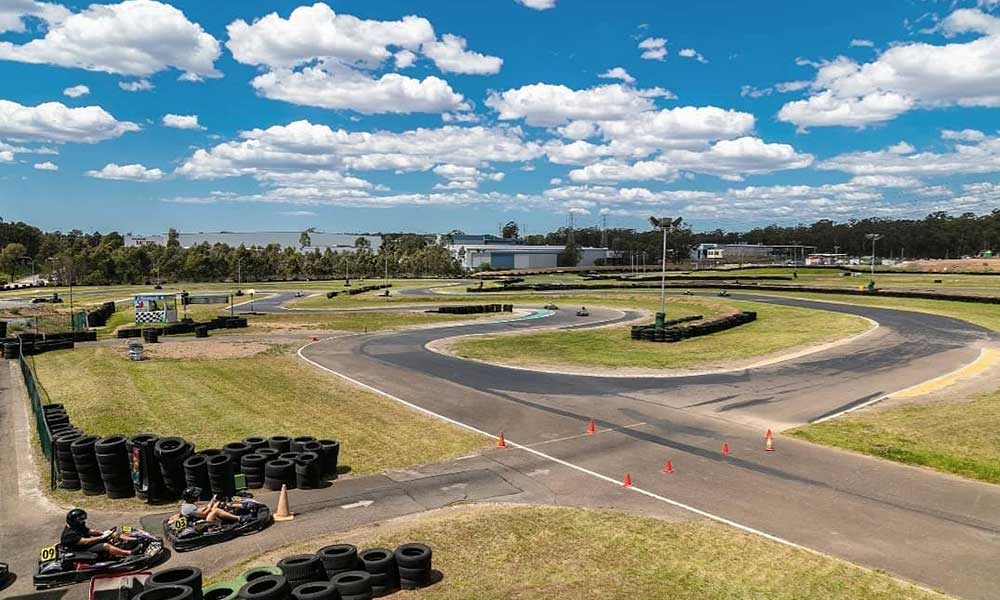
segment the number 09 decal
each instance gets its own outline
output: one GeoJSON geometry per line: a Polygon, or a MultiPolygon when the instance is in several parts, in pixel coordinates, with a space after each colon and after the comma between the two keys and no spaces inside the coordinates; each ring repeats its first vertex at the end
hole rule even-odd
{"type": "Polygon", "coordinates": [[[41,561],[44,562],[51,561],[56,559],[58,554],[56,546],[50,546],[41,549],[39,555],[41,561]]]}

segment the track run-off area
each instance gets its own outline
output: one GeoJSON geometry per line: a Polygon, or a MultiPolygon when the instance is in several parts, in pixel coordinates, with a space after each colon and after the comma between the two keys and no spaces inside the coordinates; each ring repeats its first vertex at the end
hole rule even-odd
{"type": "MultiPolygon", "coordinates": [[[[734,294],[732,298],[857,315],[875,321],[880,327],[849,342],[759,368],[684,376],[623,378],[537,372],[469,361],[431,351],[427,344],[455,336],[604,325],[636,319],[637,313],[592,307],[590,317],[576,317],[568,309],[538,317],[322,339],[304,346],[298,354],[313,365],[441,419],[492,436],[504,434],[508,447],[495,452],[523,453],[575,473],[576,488],[562,493],[586,495],[596,486],[618,486],[629,473],[636,503],[647,507],[651,498],[673,511],[680,509],[785,543],[824,553],[964,598],[995,598],[1000,581],[996,558],[1000,545],[1000,488],[993,486],[804,442],[776,433],[774,452],[765,452],[763,435],[827,418],[965,368],[1000,341],[995,333],[960,320],[923,313],[810,300],[734,294]],[[596,433],[587,434],[589,419],[595,419],[596,433]],[[579,485],[581,473],[591,485],[579,485]],[[663,472],[668,459],[674,472],[663,472]]],[[[256,310],[278,310],[289,297],[281,293],[258,302],[256,310]]]]}

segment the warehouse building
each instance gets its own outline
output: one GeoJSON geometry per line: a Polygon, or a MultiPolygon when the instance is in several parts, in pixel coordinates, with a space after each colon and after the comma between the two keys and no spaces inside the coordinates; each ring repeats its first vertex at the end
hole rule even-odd
{"type": "Polygon", "coordinates": [[[815,251],[815,246],[793,245],[734,244],[712,243],[702,243],[691,249],[690,258],[697,261],[713,261],[729,263],[744,262],[772,263],[795,262],[801,262],[807,254],[815,251]]]}
{"type": "MultiPolygon", "coordinates": [[[[559,255],[564,251],[564,246],[546,246],[487,244],[452,244],[447,247],[466,269],[475,269],[485,264],[496,270],[551,268],[557,267],[559,255]]],[[[581,247],[581,259],[578,266],[594,266],[597,261],[606,261],[609,256],[608,248],[581,247]]]]}
{"type": "MultiPolygon", "coordinates": [[[[182,249],[206,243],[210,245],[223,244],[236,248],[243,246],[247,248],[257,247],[262,248],[275,244],[283,248],[290,247],[307,252],[331,250],[335,252],[353,252],[356,248],[356,243],[359,238],[367,240],[369,248],[376,253],[382,245],[382,237],[378,235],[364,235],[345,233],[328,233],[316,231],[308,232],[310,244],[303,249],[300,243],[302,232],[226,232],[204,233],[178,233],[178,239],[182,249]]],[[[168,234],[161,234],[146,236],[127,234],[125,238],[125,246],[159,245],[164,247],[167,243],[168,234]]]]}

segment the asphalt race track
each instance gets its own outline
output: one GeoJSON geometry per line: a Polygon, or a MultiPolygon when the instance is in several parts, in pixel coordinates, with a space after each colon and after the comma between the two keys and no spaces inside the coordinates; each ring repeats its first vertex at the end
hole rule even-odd
{"type": "MultiPolygon", "coordinates": [[[[963,321],[927,314],[822,302],[733,294],[733,298],[855,314],[878,322],[878,330],[844,345],[758,369],[672,378],[620,378],[542,373],[471,362],[432,352],[424,346],[434,340],[460,335],[521,330],[538,327],[578,327],[633,317],[617,310],[591,309],[591,317],[581,318],[566,309],[544,318],[353,336],[314,343],[300,353],[311,362],[438,415],[491,434],[503,431],[514,452],[530,452],[589,474],[595,486],[616,485],[628,471],[634,482],[637,502],[651,497],[835,556],[965,598],[996,598],[1000,573],[995,561],[1000,544],[1000,488],[777,436],[777,452],[764,452],[763,432],[809,422],[955,370],[976,360],[982,346],[998,342],[996,335],[963,321]],[[584,433],[590,417],[597,421],[597,435],[584,433]],[[674,474],[661,472],[667,459],[673,461],[674,474]],[[725,457],[719,449],[725,441],[732,453],[725,457]]],[[[280,294],[256,310],[271,309],[289,298],[280,294]]]]}

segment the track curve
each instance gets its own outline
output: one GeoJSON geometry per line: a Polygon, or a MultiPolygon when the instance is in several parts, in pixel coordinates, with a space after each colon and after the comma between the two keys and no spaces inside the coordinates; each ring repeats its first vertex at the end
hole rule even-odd
{"type": "Polygon", "coordinates": [[[677,378],[613,378],[533,372],[474,362],[430,352],[424,345],[434,340],[463,334],[526,330],[543,326],[578,327],[630,319],[636,315],[597,308],[584,320],[562,311],[544,319],[486,323],[364,335],[311,344],[299,353],[310,362],[431,412],[485,432],[504,431],[509,440],[590,472],[618,479],[628,470],[640,488],[796,543],[971,598],[990,598],[1000,583],[992,558],[1000,544],[1000,488],[782,438],[777,453],[763,452],[763,430],[803,423],[943,374],[975,360],[981,347],[999,341],[992,332],[959,320],[922,313],[817,301],[734,294],[732,298],[853,314],[877,321],[881,327],[870,336],[826,351],[757,369],[677,378]],[[602,431],[593,437],[582,434],[588,420],[594,417],[602,431]],[[667,477],[660,472],[665,459],[671,459],[679,472],[667,477]],[[718,448],[727,442],[734,454],[723,457],[718,448]]]}

